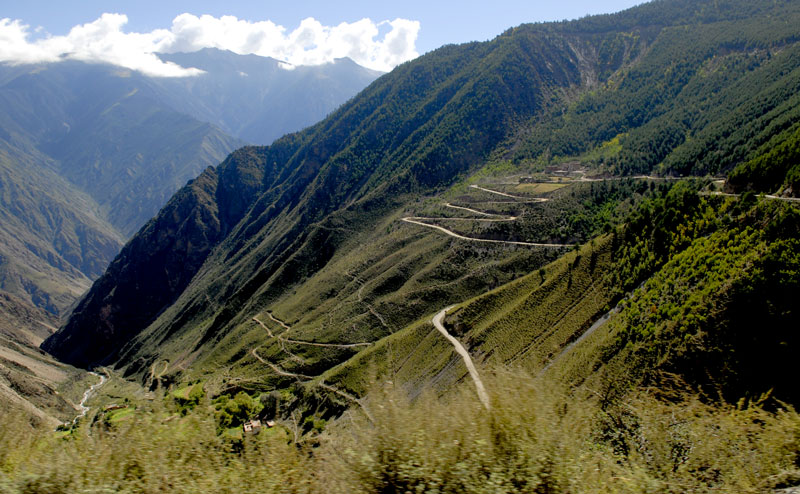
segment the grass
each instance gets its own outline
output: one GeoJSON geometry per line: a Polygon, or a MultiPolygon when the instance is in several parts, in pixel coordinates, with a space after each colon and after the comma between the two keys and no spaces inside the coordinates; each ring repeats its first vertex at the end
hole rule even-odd
{"type": "Polygon", "coordinates": [[[533,377],[517,369],[496,367],[485,370],[484,379],[491,397],[492,412],[485,412],[470,386],[463,386],[443,399],[426,392],[411,404],[400,387],[384,381],[372,385],[366,404],[371,411],[371,420],[355,409],[317,435],[294,438],[291,421],[266,434],[240,436],[241,429],[217,437],[213,418],[206,407],[200,407],[188,416],[165,421],[157,406],[108,431],[86,425],[67,439],[53,437],[51,432],[32,429],[23,416],[3,414],[0,432],[0,489],[5,493],[128,492],[241,492],[245,490],[308,493],[436,492],[449,493],[593,493],[766,492],[776,488],[796,485],[800,479],[800,415],[790,407],[769,411],[754,403],[738,406],[705,402],[677,384],[669,396],[637,389],[607,407],[588,389],[579,387],[570,392],[553,381],[533,377]]]}
{"type": "Polygon", "coordinates": [[[520,192],[534,194],[546,194],[560,189],[567,186],[569,184],[547,183],[522,183],[515,186],[514,189],[520,192]]]}
{"type": "Polygon", "coordinates": [[[117,424],[124,421],[132,419],[136,412],[134,408],[129,407],[124,409],[114,410],[107,413],[106,417],[106,421],[110,424],[117,424]]]}

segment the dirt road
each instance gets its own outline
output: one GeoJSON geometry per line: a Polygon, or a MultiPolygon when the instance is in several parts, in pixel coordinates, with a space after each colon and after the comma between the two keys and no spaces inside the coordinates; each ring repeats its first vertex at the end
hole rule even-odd
{"type": "Polygon", "coordinates": [[[488,395],[470,355],[462,344],[446,330],[442,323],[447,311],[453,307],[453,305],[442,310],[432,318],[432,323],[441,334],[454,346],[455,350],[462,358],[475,385],[478,398],[486,409],[490,409],[490,404],[488,395]]]}
{"type": "Polygon", "coordinates": [[[432,219],[417,217],[405,217],[400,219],[405,222],[410,223],[429,228],[435,229],[455,238],[463,240],[479,242],[492,243],[538,247],[555,248],[569,248],[573,247],[573,244],[539,243],[518,241],[511,241],[488,239],[484,239],[464,236],[456,233],[443,227],[422,222],[427,219],[430,221],[432,219]]]}
{"type": "Polygon", "coordinates": [[[479,185],[470,185],[469,187],[489,193],[506,197],[514,199],[517,201],[529,203],[537,203],[546,202],[550,200],[547,198],[533,198],[517,196],[498,191],[493,190],[478,186],[479,185]]]}
{"type": "MultiPolygon", "coordinates": [[[[787,202],[800,202],[800,198],[783,197],[772,195],[761,195],[766,199],[782,201],[787,202]]],[[[714,196],[735,197],[740,198],[741,194],[728,193],[718,192],[702,192],[698,195],[714,196]]]]}
{"type": "MultiPolygon", "coordinates": [[[[371,346],[370,342],[360,343],[339,344],[337,343],[322,343],[298,340],[283,337],[283,335],[279,335],[275,336],[269,328],[260,320],[255,316],[251,319],[259,324],[268,334],[272,338],[277,338],[283,347],[283,343],[288,343],[292,344],[309,346],[333,348],[354,348],[362,346],[371,346]]],[[[286,329],[287,333],[290,329],[290,327],[281,321],[275,318],[272,314],[268,313],[268,316],[275,322],[279,324],[286,329]]],[[[284,349],[285,353],[290,353],[284,349]]],[[[293,353],[292,356],[296,357],[293,353]]]]}

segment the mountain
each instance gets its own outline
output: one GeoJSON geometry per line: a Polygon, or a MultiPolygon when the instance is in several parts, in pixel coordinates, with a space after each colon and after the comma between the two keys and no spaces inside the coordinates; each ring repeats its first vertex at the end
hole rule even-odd
{"type": "Polygon", "coordinates": [[[90,286],[92,281],[103,272],[107,264],[118,252],[124,240],[120,233],[105,220],[97,203],[47,166],[53,160],[7,147],[0,151],[0,274],[0,289],[22,298],[33,306],[40,307],[54,315],[62,314],[90,286]]]}
{"type": "Polygon", "coordinates": [[[4,108],[0,120],[0,214],[4,218],[0,227],[0,288],[56,316],[63,315],[100,274],[119,251],[125,239],[139,228],[178,188],[209,164],[217,162],[240,143],[207,124],[179,114],[159,103],[141,77],[106,66],[68,63],[50,65],[0,68],[0,107],[4,108]]]}
{"type": "Polygon", "coordinates": [[[195,52],[160,54],[161,59],[186,67],[194,67],[205,71],[200,76],[188,78],[170,78],[152,79],[152,83],[164,92],[162,99],[179,111],[215,125],[227,133],[251,143],[267,144],[289,132],[296,131],[318,122],[377,78],[381,73],[360,66],[347,57],[317,66],[293,66],[268,57],[253,55],[238,55],[230,51],[207,48],[195,52]]]}
{"type": "Polygon", "coordinates": [[[24,142],[25,149],[34,149],[52,160],[50,168],[96,201],[107,219],[126,237],[130,236],[160,208],[177,189],[210,164],[219,162],[232,149],[242,144],[212,126],[170,109],[149,86],[149,79],[136,73],[109,66],[78,63],[59,63],[26,68],[18,67],[5,68],[7,80],[0,89],[0,103],[4,109],[3,128],[16,140],[24,142]]]}
{"type": "Polygon", "coordinates": [[[71,396],[77,381],[87,373],[56,362],[36,347],[56,329],[63,317],[118,253],[124,242],[179,188],[208,165],[219,162],[229,152],[242,143],[208,124],[180,114],[158,101],[145,78],[112,67],[74,63],[33,66],[0,66],[0,267],[0,335],[0,390],[5,400],[47,422],[70,420],[77,414],[73,405],[81,396],[71,396]]]}
{"type": "MultiPolygon", "coordinates": [[[[409,396],[430,389],[444,393],[468,373],[429,319],[442,309],[490,293],[444,321],[479,360],[510,364],[518,360],[538,369],[579,337],[629,292],[651,277],[679,280],[693,290],[687,300],[677,296],[661,281],[629,317],[636,319],[651,307],[665,320],[637,322],[627,339],[592,357],[631,370],[625,351],[644,358],[650,369],[677,370],[660,360],[684,336],[703,342],[708,326],[695,326],[676,334],[666,315],[690,319],[686,309],[700,298],[708,308],[716,292],[752,301],[746,290],[729,290],[729,283],[746,285],[775,275],[770,260],[788,257],[795,236],[791,200],[777,210],[697,195],[713,195],[711,175],[722,177],[778,148],[789,154],[796,124],[796,83],[800,68],[800,8],[796,2],[771,2],[663,0],[615,14],[569,22],[518,26],[488,42],[442,47],[383,76],[319,124],[263,147],[242,148],[186,186],[131,240],[43,349],[77,366],[111,364],[144,382],[162,364],[164,383],[204,379],[211,394],[233,389],[268,390],[282,387],[299,396],[317,389],[328,390],[336,403],[365,392],[374,372],[395,375],[409,396]],[[689,261],[694,244],[708,263],[708,270],[689,261]],[[739,274],[734,259],[740,254],[755,265],[739,274]],[[756,227],[781,232],[777,237],[750,237],[756,227]],[[788,242],[774,253],[763,251],[775,239],[788,242]],[[699,286],[683,269],[710,280],[699,286]],[[674,185],[680,175],[693,176],[693,182],[674,185]],[[732,248],[739,240],[748,248],[744,254],[732,248]]],[[[786,301],[775,295],[776,314],[767,302],[760,313],[786,327],[786,301]]],[[[791,165],[772,172],[769,187],[789,180],[791,165]]],[[[779,348],[783,329],[778,329],[765,348],[779,348]]],[[[735,306],[720,302],[715,308],[730,314],[735,306]]],[[[745,384],[733,393],[764,391],[745,384]]],[[[721,365],[737,368],[736,359],[720,359],[721,365]]],[[[737,352],[747,348],[747,339],[736,342],[737,352]]],[[[681,356],[703,351],[699,343],[681,356]]],[[[785,285],[796,290],[790,274],[785,285]]]]}
{"type": "Polygon", "coordinates": [[[276,60],[254,56],[241,56],[217,50],[204,50],[194,53],[163,55],[171,60],[204,68],[206,72],[198,78],[159,79],[111,66],[73,62],[27,66],[0,66],[0,159],[2,174],[0,265],[3,273],[0,287],[55,315],[63,314],[104,270],[127,239],[143,226],[179,188],[209,166],[220,163],[228,153],[245,143],[218,128],[232,129],[259,142],[268,142],[275,135],[297,130],[319,119],[379,75],[346,60],[317,67],[299,67],[285,71],[276,60]]]}

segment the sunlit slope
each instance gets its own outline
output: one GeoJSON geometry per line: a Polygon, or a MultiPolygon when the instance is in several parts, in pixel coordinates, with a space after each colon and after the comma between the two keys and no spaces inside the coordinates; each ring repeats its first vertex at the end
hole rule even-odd
{"type": "MultiPolygon", "coordinates": [[[[797,349],[797,313],[793,302],[799,294],[797,245],[800,238],[800,211],[790,203],[766,199],[757,204],[743,204],[735,200],[702,200],[680,186],[663,200],[657,198],[643,204],[630,223],[616,233],[600,237],[538,271],[455,306],[447,313],[446,326],[467,348],[483,370],[503,365],[566,382],[570,386],[585,385],[611,399],[627,391],[631,385],[653,385],[668,376],[678,377],[706,393],[734,401],[746,395],[755,399],[766,393],[794,403],[798,398],[793,381],[791,353],[797,349]]],[[[458,382],[469,379],[464,365],[430,323],[431,313],[323,375],[327,381],[357,393],[364,393],[374,378],[389,379],[413,396],[430,387],[445,392],[458,382]]]]}
{"type": "MultiPolygon", "coordinates": [[[[519,307],[498,313],[487,307],[487,321],[463,312],[475,327],[461,334],[480,354],[533,369],[543,367],[617,301],[669,260],[651,244],[640,245],[641,262],[612,267],[604,259],[616,252],[602,237],[587,245],[590,237],[614,228],[638,202],[672,181],[647,179],[592,181],[579,178],[609,172],[680,171],[660,164],[681,156],[680,146],[652,130],[680,115],[680,108],[711,108],[719,118],[698,120],[691,136],[714,131],[716,123],[741,121],[741,110],[754,111],[767,93],[753,93],[752,87],[764,88],[782,110],[744,121],[738,143],[749,148],[764,138],[783,135],[780,127],[791,115],[794,33],[795,4],[704,3],[686,10],[686,2],[656,2],[613,16],[511,29],[491,42],[446,47],[397,68],[320,124],[263,148],[245,148],[180,192],[99,281],[61,332],[46,342],[47,349],[80,365],[115,363],[131,375],[146,376],[157,362],[174,381],[218,372],[215,378],[254,388],[268,388],[291,381],[294,375],[313,379],[354,356],[378,350],[381,339],[441,310],[529,273],[528,283],[544,283],[535,300],[518,299],[519,307]],[[549,180],[568,161],[583,170],[568,186],[541,192],[493,188],[530,174],[549,180]],[[577,262],[569,255],[542,276],[537,270],[576,243],[584,244],[577,262]],[[269,313],[291,328],[287,336],[270,336],[253,317],[268,325],[269,313]],[[522,309],[550,299],[553,313],[520,316],[522,309]],[[659,159],[643,166],[623,167],[625,153],[659,159]],[[767,51],[744,65],[732,62],[750,57],[751,45],[767,51]],[[634,134],[650,147],[664,145],[658,155],[632,141],[634,134]],[[256,355],[280,368],[268,370],[256,355]],[[634,269],[622,282],[612,276],[634,269]],[[683,53],[687,39],[694,42],[692,51],[683,53]],[[533,320],[554,326],[536,329],[533,320]],[[731,41],[741,31],[744,42],[731,41]]],[[[682,173],[726,172],[730,166],[683,168],[682,173]]],[[[726,159],[726,146],[713,155],[726,159]]]]}
{"type": "MultiPolygon", "coordinates": [[[[251,148],[246,163],[235,157],[221,167],[218,175],[229,174],[234,185],[242,170],[252,176],[243,192],[236,187],[221,189],[214,184],[218,179],[208,174],[209,186],[216,187],[208,207],[217,210],[216,217],[229,219],[230,230],[189,286],[183,281],[169,283],[176,293],[188,288],[176,301],[169,317],[164,317],[149,330],[163,339],[178,331],[205,331],[202,342],[223,334],[235,318],[240,322],[248,317],[241,312],[247,305],[263,304],[326,264],[349,237],[343,223],[375,227],[397,208],[483,162],[490,151],[510,133],[512,121],[545,111],[564,89],[582,86],[584,71],[573,50],[588,50],[595,35],[574,35],[574,49],[567,38],[548,36],[533,27],[501,36],[490,43],[449,46],[401,67],[379,80],[322,123],[299,134],[289,136],[266,148],[251,148]],[[517,70],[524,65],[532,70],[517,70]]],[[[113,286],[95,286],[66,329],[92,335],[97,329],[98,312],[85,310],[88,301],[114,297],[113,286]]],[[[119,349],[129,338],[112,338],[114,348],[61,350],[50,344],[47,348],[62,356],[75,351],[83,354],[83,364],[99,362],[119,349]]],[[[173,302],[168,298],[141,308],[141,298],[132,293],[119,303],[122,310],[154,316],[173,302]]],[[[191,209],[175,217],[169,205],[154,222],[165,226],[196,214],[191,209]]],[[[156,256],[150,268],[137,261],[137,269],[163,271],[156,256]]],[[[175,227],[165,231],[175,245],[183,245],[175,227]]],[[[148,284],[139,284],[137,290],[147,294],[160,290],[148,284]]],[[[147,326],[138,320],[129,334],[138,333],[147,326]]],[[[136,352],[127,352],[126,364],[136,352]]]]}

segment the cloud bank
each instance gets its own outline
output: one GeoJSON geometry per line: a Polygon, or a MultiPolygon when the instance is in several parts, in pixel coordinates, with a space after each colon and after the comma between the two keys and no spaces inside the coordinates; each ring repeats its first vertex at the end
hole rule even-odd
{"type": "Polygon", "coordinates": [[[349,57],[361,65],[377,70],[388,71],[397,65],[418,56],[415,46],[420,26],[419,22],[400,18],[390,21],[375,22],[367,18],[351,23],[342,23],[335,26],[325,26],[311,17],[304,19],[297,28],[291,31],[270,21],[253,22],[230,16],[215,17],[208,15],[197,16],[185,13],[174,18],[170,29],[157,29],[146,33],[124,32],[123,28],[128,20],[126,15],[106,13],[93,22],[73,27],[66,36],[47,36],[35,39],[29,26],[18,20],[0,19],[0,62],[16,64],[74,60],[109,63],[141,72],[150,76],[167,77],[193,76],[202,72],[197,69],[162,61],[155,53],[190,52],[205,48],[225,49],[241,54],[253,54],[275,58],[293,66],[302,65],[315,65],[330,62],[336,58],[349,57]]]}

